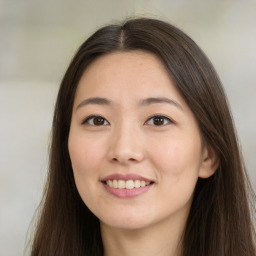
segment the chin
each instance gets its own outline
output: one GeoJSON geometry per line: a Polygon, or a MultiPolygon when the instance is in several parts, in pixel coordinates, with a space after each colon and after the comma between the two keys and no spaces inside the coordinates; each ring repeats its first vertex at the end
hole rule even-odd
{"type": "Polygon", "coordinates": [[[117,229],[130,230],[136,230],[145,228],[149,226],[154,223],[154,220],[148,216],[148,218],[143,214],[139,215],[137,212],[135,215],[131,213],[132,214],[128,214],[126,213],[125,215],[119,214],[118,216],[114,215],[109,216],[109,217],[105,215],[104,218],[100,219],[101,225],[105,225],[109,227],[117,229]]]}
{"type": "Polygon", "coordinates": [[[111,222],[105,223],[107,222],[100,221],[101,225],[106,226],[108,226],[110,228],[122,230],[139,230],[147,227],[148,225],[144,223],[140,223],[133,221],[134,222],[128,221],[123,221],[111,222]]]}

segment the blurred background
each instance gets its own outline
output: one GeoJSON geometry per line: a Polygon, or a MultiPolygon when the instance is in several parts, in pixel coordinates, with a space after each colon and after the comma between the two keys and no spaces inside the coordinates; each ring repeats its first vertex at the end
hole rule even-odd
{"type": "Polygon", "coordinates": [[[254,188],[256,188],[256,164],[255,160],[256,146],[256,39],[256,0],[145,0],[95,0],[57,0],[53,1],[47,0],[42,1],[28,0],[0,0],[0,256],[8,256],[29,255],[24,249],[29,238],[29,230],[36,208],[40,201],[47,173],[48,149],[53,109],[58,88],[63,75],[71,59],[79,45],[94,31],[103,25],[133,16],[145,16],[163,19],[177,26],[192,37],[206,53],[213,63],[224,85],[229,99],[248,169],[254,188]]]}

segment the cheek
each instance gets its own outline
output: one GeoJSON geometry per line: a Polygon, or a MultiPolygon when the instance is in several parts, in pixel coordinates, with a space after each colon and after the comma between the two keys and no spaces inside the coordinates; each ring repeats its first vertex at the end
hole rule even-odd
{"type": "Polygon", "coordinates": [[[100,146],[96,143],[92,143],[88,137],[84,138],[82,136],[72,135],[71,133],[69,140],[69,145],[68,143],[69,150],[75,182],[78,191],[82,199],[89,209],[93,208],[94,203],[93,199],[97,194],[97,190],[95,190],[95,184],[97,184],[99,176],[99,172],[100,168],[99,163],[101,163],[101,153],[100,146]]]}
{"type": "Polygon", "coordinates": [[[188,143],[188,140],[180,140],[176,142],[172,140],[173,141],[165,144],[165,150],[161,149],[161,153],[158,153],[159,157],[155,159],[155,165],[157,168],[157,173],[161,186],[159,186],[160,193],[163,195],[163,201],[168,202],[166,207],[173,209],[179,209],[185,206],[190,207],[191,202],[194,190],[198,177],[199,168],[200,162],[200,147],[198,143],[194,142],[188,143]]]}
{"type": "Polygon", "coordinates": [[[103,156],[104,152],[103,148],[101,144],[94,141],[92,143],[91,139],[87,137],[77,136],[73,136],[71,135],[69,139],[69,152],[74,172],[82,173],[87,172],[85,173],[89,173],[92,171],[96,168],[97,168],[97,164],[100,163],[101,159],[103,156]]]}
{"type": "Polygon", "coordinates": [[[190,176],[191,175],[198,175],[198,172],[200,163],[201,149],[200,144],[197,140],[181,139],[173,139],[171,140],[166,140],[162,146],[160,147],[156,145],[153,147],[155,158],[156,165],[160,167],[162,175],[166,175],[178,178],[181,176],[186,175],[190,176]]]}

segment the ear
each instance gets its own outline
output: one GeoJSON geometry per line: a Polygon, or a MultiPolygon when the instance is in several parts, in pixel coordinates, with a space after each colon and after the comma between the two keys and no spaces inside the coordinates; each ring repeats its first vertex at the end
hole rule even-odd
{"type": "Polygon", "coordinates": [[[202,178],[208,178],[214,174],[219,166],[219,157],[215,151],[209,145],[205,145],[202,152],[202,158],[200,167],[199,172],[199,177],[202,178]]]}

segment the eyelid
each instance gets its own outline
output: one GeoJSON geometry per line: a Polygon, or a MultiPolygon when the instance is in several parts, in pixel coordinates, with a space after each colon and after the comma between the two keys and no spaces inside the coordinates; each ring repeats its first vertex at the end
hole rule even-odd
{"type": "MultiPolygon", "coordinates": [[[[81,124],[83,125],[87,124],[91,126],[98,126],[96,125],[90,124],[87,122],[94,118],[100,118],[104,119],[104,123],[106,121],[108,126],[109,125],[111,124],[107,121],[107,119],[100,115],[94,114],[93,114],[88,116],[84,119],[83,120],[81,124]]],[[[107,124],[102,124],[104,125],[98,125],[100,126],[104,126],[107,124]]]]}
{"type": "Polygon", "coordinates": [[[171,124],[175,123],[174,122],[171,118],[165,115],[161,114],[155,114],[151,116],[146,120],[145,124],[147,125],[147,124],[151,119],[155,118],[159,118],[159,117],[164,119],[168,121],[168,122],[167,124],[159,125],[150,124],[150,125],[157,126],[165,126],[171,124]]]}

